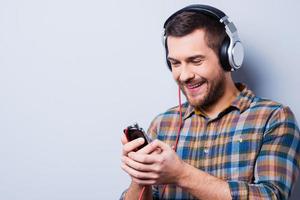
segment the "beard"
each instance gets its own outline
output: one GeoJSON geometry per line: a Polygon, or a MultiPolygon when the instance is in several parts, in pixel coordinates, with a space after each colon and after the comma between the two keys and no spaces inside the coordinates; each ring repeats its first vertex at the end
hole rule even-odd
{"type": "Polygon", "coordinates": [[[184,85],[195,81],[188,81],[185,83],[179,83],[181,90],[185,96],[190,105],[197,109],[209,107],[215,103],[223,96],[225,89],[225,75],[223,71],[218,71],[217,77],[213,80],[208,81],[207,79],[203,78],[203,77],[199,80],[197,80],[203,84],[200,85],[205,85],[205,90],[203,94],[199,94],[196,96],[189,95],[184,85]]]}

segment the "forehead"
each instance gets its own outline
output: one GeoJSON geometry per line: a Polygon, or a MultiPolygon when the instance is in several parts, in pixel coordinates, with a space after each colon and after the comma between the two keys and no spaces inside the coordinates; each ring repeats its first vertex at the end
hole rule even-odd
{"type": "Polygon", "coordinates": [[[201,54],[199,55],[204,55],[208,54],[212,50],[207,44],[205,36],[205,31],[202,29],[198,29],[185,36],[180,37],[168,36],[167,40],[168,52],[168,56],[177,59],[184,58],[188,57],[192,55],[196,55],[201,54]]]}

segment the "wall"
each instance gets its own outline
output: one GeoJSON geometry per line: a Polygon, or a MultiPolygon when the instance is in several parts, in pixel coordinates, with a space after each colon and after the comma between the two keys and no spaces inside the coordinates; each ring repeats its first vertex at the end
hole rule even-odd
{"type": "MultiPolygon", "coordinates": [[[[177,90],[170,73],[165,65],[163,48],[161,42],[162,26],[165,19],[176,10],[191,3],[208,3],[221,9],[235,22],[246,49],[245,66],[233,76],[238,80],[243,81],[260,96],[276,100],[290,106],[300,120],[300,96],[297,89],[300,84],[299,73],[300,31],[296,14],[300,8],[300,2],[295,0],[277,1],[266,0],[240,1],[235,0],[189,1],[172,0],[162,1],[133,1],[59,0],[0,0],[0,6],[0,184],[0,199],[11,200],[68,200],[117,199],[123,189],[128,186],[130,179],[120,168],[121,136],[123,128],[136,121],[146,129],[155,115],[177,104],[177,90]]],[[[292,199],[299,198],[300,192],[296,190],[292,199]]]]}

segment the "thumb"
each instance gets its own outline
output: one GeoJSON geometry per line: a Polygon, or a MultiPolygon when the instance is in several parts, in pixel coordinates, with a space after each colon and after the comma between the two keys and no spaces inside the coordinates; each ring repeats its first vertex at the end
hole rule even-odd
{"type": "Polygon", "coordinates": [[[128,141],[124,133],[121,138],[121,141],[123,145],[127,143],[128,143],[128,141]]]}
{"type": "Polygon", "coordinates": [[[152,142],[153,144],[151,145],[153,145],[157,148],[159,148],[164,151],[164,150],[168,150],[172,148],[168,145],[168,144],[163,142],[160,140],[157,139],[152,142]]]}

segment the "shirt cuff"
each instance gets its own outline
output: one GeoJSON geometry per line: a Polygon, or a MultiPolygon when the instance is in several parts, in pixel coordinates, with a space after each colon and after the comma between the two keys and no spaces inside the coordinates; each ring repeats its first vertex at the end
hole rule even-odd
{"type": "Polygon", "coordinates": [[[121,195],[122,196],[118,199],[121,200],[125,200],[125,196],[127,192],[127,188],[121,195]]]}
{"type": "Polygon", "coordinates": [[[232,198],[232,200],[245,200],[243,199],[247,200],[248,196],[248,184],[244,183],[246,182],[234,181],[227,181],[227,182],[229,185],[230,190],[232,198]]]}

